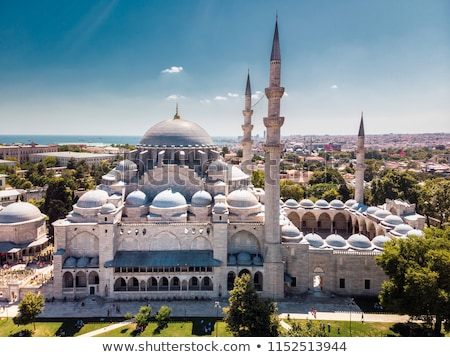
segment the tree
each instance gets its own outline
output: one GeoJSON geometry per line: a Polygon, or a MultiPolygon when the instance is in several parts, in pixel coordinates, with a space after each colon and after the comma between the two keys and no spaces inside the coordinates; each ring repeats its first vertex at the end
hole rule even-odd
{"type": "Polygon", "coordinates": [[[165,305],[164,305],[162,306],[161,306],[155,317],[155,319],[157,322],[157,330],[161,330],[167,327],[170,319],[170,315],[172,311],[172,309],[165,305]]]}
{"type": "Polygon", "coordinates": [[[290,180],[280,180],[280,195],[282,199],[286,200],[291,198],[297,201],[300,201],[304,196],[304,191],[301,185],[297,184],[294,182],[290,180]]]}
{"type": "Polygon", "coordinates": [[[242,276],[235,279],[233,290],[230,291],[229,303],[229,307],[224,308],[225,316],[224,320],[227,325],[227,329],[236,337],[274,337],[278,336],[279,323],[279,319],[276,313],[276,303],[268,300],[264,300],[259,297],[249,274],[243,274],[242,276]]]}
{"type": "Polygon", "coordinates": [[[18,324],[25,325],[33,322],[33,329],[36,330],[35,324],[35,320],[38,315],[43,312],[45,305],[44,295],[38,294],[34,294],[30,292],[27,292],[24,297],[21,301],[18,306],[18,310],[19,314],[16,320],[18,324]]]}
{"type": "Polygon", "coordinates": [[[443,178],[435,178],[433,179],[428,179],[424,181],[419,190],[419,201],[418,206],[426,217],[428,221],[428,225],[430,224],[429,219],[431,217],[439,220],[439,227],[442,228],[447,222],[450,216],[450,180],[443,178]]]}
{"type": "Polygon", "coordinates": [[[152,311],[151,307],[147,306],[141,306],[139,312],[135,315],[134,320],[135,321],[137,330],[143,331],[146,327],[148,324],[150,320],[150,316],[152,311]]]}
{"type": "Polygon", "coordinates": [[[445,331],[450,331],[450,226],[444,229],[434,228],[425,228],[424,237],[412,236],[403,239],[395,238],[385,243],[383,253],[375,258],[378,264],[390,278],[383,283],[379,298],[382,305],[402,314],[407,314],[414,318],[424,319],[430,323],[434,322],[434,334],[439,337],[443,323],[445,331]]]}
{"type": "Polygon", "coordinates": [[[264,188],[265,180],[264,172],[259,170],[253,170],[252,173],[252,184],[257,188],[264,188]]]}

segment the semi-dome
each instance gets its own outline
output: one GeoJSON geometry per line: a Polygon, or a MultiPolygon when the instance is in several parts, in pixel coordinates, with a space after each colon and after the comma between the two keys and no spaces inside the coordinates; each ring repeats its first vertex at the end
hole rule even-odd
{"type": "Polygon", "coordinates": [[[97,208],[102,206],[106,203],[109,196],[107,192],[103,190],[90,190],[92,191],[88,191],[81,196],[75,205],[79,208],[97,208]]]}
{"type": "Polygon", "coordinates": [[[326,200],[322,199],[318,199],[320,200],[317,200],[315,204],[316,206],[317,207],[323,209],[327,209],[331,206],[329,204],[326,200]]]}
{"type": "Polygon", "coordinates": [[[418,229],[413,229],[409,231],[408,231],[407,235],[410,236],[415,236],[422,237],[424,236],[424,232],[422,230],[418,229]]]}
{"type": "Polygon", "coordinates": [[[258,200],[254,194],[247,190],[241,189],[231,192],[227,197],[227,203],[230,207],[243,208],[247,208],[256,206],[259,204],[258,200]]]}
{"type": "Polygon", "coordinates": [[[321,236],[316,233],[309,233],[305,235],[305,238],[311,246],[315,248],[319,248],[323,246],[324,242],[324,241],[321,236]]]}
{"type": "Polygon", "coordinates": [[[312,200],[308,199],[302,199],[299,203],[299,205],[303,208],[307,209],[311,209],[314,208],[314,202],[313,204],[312,200]]]}
{"type": "Polygon", "coordinates": [[[344,203],[340,200],[339,199],[335,199],[330,202],[330,207],[334,209],[344,209],[345,207],[344,203]]]}
{"type": "Polygon", "coordinates": [[[162,147],[166,146],[169,147],[173,146],[178,147],[213,146],[214,144],[210,136],[205,130],[195,123],[187,120],[182,119],[176,114],[174,118],[160,122],[151,127],[143,136],[140,142],[140,146],[158,146],[162,147]]]}
{"type": "Polygon", "coordinates": [[[379,236],[375,236],[372,240],[372,244],[379,248],[384,248],[384,244],[389,241],[391,240],[391,238],[383,235],[377,235],[379,236]]]}
{"type": "Polygon", "coordinates": [[[198,207],[206,207],[212,204],[212,197],[210,193],[204,190],[200,190],[202,191],[198,191],[192,196],[191,201],[191,206],[198,207]]]}
{"type": "Polygon", "coordinates": [[[134,207],[138,207],[146,204],[147,202],[147,197],[145,193],[137,189],[138,190],[132,191],[134,192],[129,193],[126,199],[126,205],[129,206],[134,207]]]}
{"type": "Polygon", "coordinates": [[[366,214],[370,215],[374,215],[378,210],[381,210],[377,207],[375,206],[371,206],[366,210],[366,214]]]}
{"type": "Polygon", "coordinates": [[[171,189],[167,189],[157,194],[153,200],[152,206],[158,208],[173,208],[187,205],[185,197],[180,193],[171,189]]]}
{"type": "Polygon", "coordinates": [[[325,240],[326,243],[330,246],[334,248],[344,248],[347,246],[347,242],[346,241],[341,235],[337,234],[330,234],[325,240]]]}
{"type": "Polygon", "coordinates": [[[0,212],[0,223],[15,223],[27,221],[42,218],[43,215],[38,208],[30,203],[26,202],[15,202],[3,208],[0,212]]]}
{"type": "Polygon", "coordinates": [[[359,249],[368,249],[372,247],[372,244],[368,237],[362,234],[357,233],[352,235],[348,238],[347,242],[351,247],[359,249]]]}

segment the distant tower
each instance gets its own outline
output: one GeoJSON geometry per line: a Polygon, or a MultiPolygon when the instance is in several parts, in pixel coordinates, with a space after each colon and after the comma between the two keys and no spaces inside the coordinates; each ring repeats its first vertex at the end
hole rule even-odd
{"type": "Polygon", "coordinates": [[[356,158],[355,181],[355,199],[358,203],[363,204],[364,202],[364,183],[365,161],[365,139],[363,119],[363,113],[361,113],[361,118],[359,130],[358,135],[356,151],[356,158]]]}
{"type": "Polygon", "coordinates": [[[243,172],[251,176],[252,168],[252,146],[253,142],[251,138],[253,126],[251,122],[253,111],[251,108],[251,94],[250,77],[248,72],[247,80],[245,96],[245,108],[243,111],[244,119],[244,123],[242,126],[243,134],[242,145],[243,149],[242,166],[243,172]]]}
{"type": "Polygon", "coordinates": [[[268,116],[264,118],[264,124],[267,129],[265,145],[263,147],[265,154],[265,251],[264,263],[265,267],[264,292],[267,297],[278,298],[284,298],[284,267],[281,256],[280,213],[280,206],[279,202],[280,198],[280,158],[283,148],[280,135],[280,129],[284,122],[284,117],[280,117],[280,101],[284,93],[284,88],[280,87],[281,59],[277,19],[276,21],[270,63],[270,83],[269,87],[265,89],[265,94],[268,99],[268,116]]]}

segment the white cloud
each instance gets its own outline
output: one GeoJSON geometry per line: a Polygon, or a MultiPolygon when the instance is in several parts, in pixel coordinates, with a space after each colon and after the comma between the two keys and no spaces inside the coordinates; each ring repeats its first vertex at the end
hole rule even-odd
{"type": "Polygon", "coordinates": [[[239,97],[239,94],[235,93],[233,93],[229,92],[228,95],[230,97],[239,97]]]}
{"type": "Polygon", "coordinates": [[[216,100],[222,101],[227,100],[227,97],[221,96],[217,96],[213,99],[216,100]]]}
{"type": "Polygon", "coordinates": [[[179,66],[173,66],[167,69],[164,69],[164,70],[160,72],[162,73],[179,73],[183,71],[183,67],[179,66]]]}
{"type": "Polygon", "coordinates": [[[200,100],[200,103],[205,104],[207,104],[211,102],[209,99],[203,99],[205,100],[200,100]]]}
{"type": "Polygon", "coordinates": [[[170,95],[165,99],[168,100],[175,100],[184,99],[185,97],[181,95],[173,94],[171,95],[170,95]]]}
{"type": "Polygon", "coordinates": [[[262,97],[264,95],[262,91],[256,91],[253,95],[252,93],[252,98],[254,99],[258,99],[262,97]]]}
{"type": "Polygon", "coordinates": [[[338,86],[335,84],[334,84],[330,86],[330,89],[338,89],[338,86]]]}

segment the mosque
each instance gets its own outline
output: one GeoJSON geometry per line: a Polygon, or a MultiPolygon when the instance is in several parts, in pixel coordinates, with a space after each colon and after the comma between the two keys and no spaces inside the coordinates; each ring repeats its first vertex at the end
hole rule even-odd
{"type": "MultiPolygon", "coordinates": [[[[303,199],[299,202],[289,199],[284,202],[280,200],[280,160],[283,149],[280,133],[285,118],[279,115],[284,89],[281,85],[281,55],[277,20],[275,26],[270,63],[269,86],[264,90],[268,101],[268,115],[262,119],[266,128],[264,189],[254,188],[251,183],[252,118],[250,76],[246,82],[242,147],[244,160],[240,166],[226,164],[208,133],[194,122],[182,118],[177,109],[174,118],[156,123],[143,136],[136,148],[102,179],[102,184],[81,196],[67,217],[54,222],[54,265],[53,296],[57,299],[96,296],[122,301],[143,299],[148,300],[180,300],[215,299],[228,296],[236,277],[246,273],[250,274],[257,290],[264,297],[279,299],[314,291],[349,296],[374,296],[378,294],[386,277],[374,258],[383,252],[383,244],[390,239],[401,239],[410,234],[423,235],[424,217],[415,213],[415,206],[398,200],[388,200],[382,207],[369,207],[364,204],[364,123],[361,115],[358,134],[355,197],[347,202],[303,199]]],[[[8,224],[4,208],[0,213],[0,236],[8,224]]]]}

